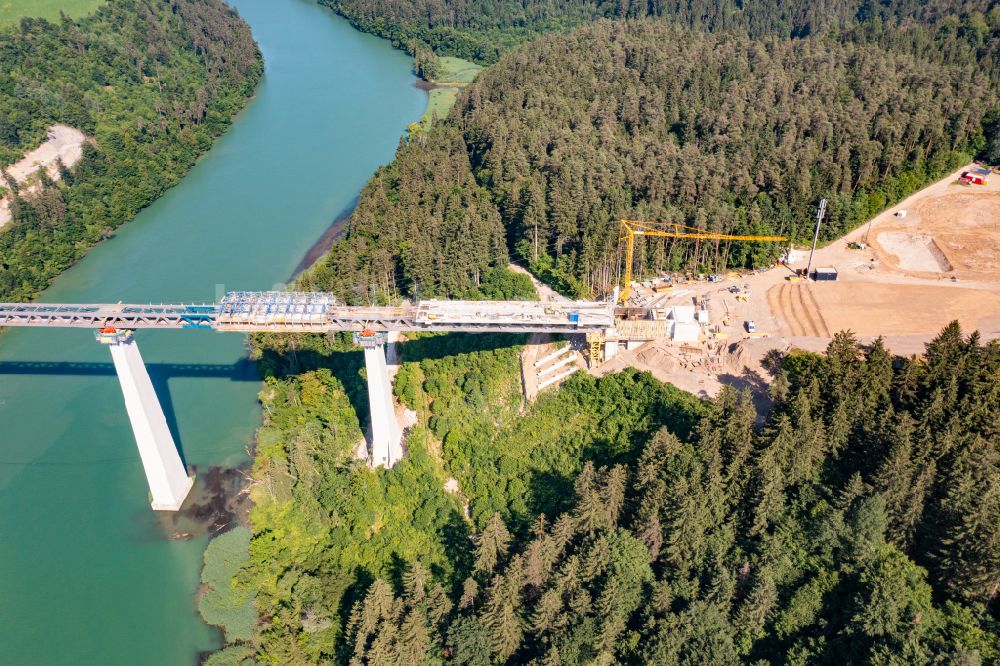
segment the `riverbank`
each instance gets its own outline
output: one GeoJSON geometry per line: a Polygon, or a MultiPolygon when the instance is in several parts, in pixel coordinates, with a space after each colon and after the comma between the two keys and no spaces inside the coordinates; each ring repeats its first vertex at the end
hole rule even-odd
{"type": "Polygon", "coordinates": [[[444,119],[456,101],[459,91],[474,80],[483,67],[472,62],[455,57],[446,56],[438,58],[441,70],[440,74],[434,81],[428,82],[418,81],[418,86],[428,91],[428,104],[419,121],[420,125],[426,130],[431,126],[434,118],[444,119]]]}
{"type": "MultiPolygon", "coordinates": [[[[169,666],[197,663],[200,654],[220,648],[223,637],[199,618],[194,601],[208,535],[188,527],[184,519],[153,514],[148,505],[147,486],[111,360],[88,331],[11,329],[0,342],[0,428],[4,445],[0,460],[0,578],[6,582],[0,600],[0,644],[9,663],[134,663],[169,666]]],[[[406,125],[424,110],[427,96],[414,88],[410,59],[377,38],[354,31],[348,23],[308,0],[234,0],[239,13],[251,26],[265,58],[266,72],[252,102],[183,179],[54,281],[39,299],[45,302],[213,300],[217,289],[268,289],[287,280],[314,242],[350,204],[378,166],[391,160],[406,125]]],[[[219,507],[213,480],[228,484],[234,477],[222,473],[246,463],[254,432],[260,422],[260,380],[247,356],[242,336],[191,330],[139,332],[137,339],[175,439],[199,478],[192,501],[199,506],[219,507]]]]}

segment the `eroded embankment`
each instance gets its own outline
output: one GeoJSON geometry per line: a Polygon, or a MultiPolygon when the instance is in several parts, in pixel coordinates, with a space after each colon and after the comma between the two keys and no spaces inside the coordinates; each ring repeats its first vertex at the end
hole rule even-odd
{"type": "MultiPolygon", "coordinates": [[[[82,156],[84,143],[89,139],[80,130],[66,125],[57,124],[50,127],[47,132],[47,139],[37,148],[29,152],[19,161],[3,169],[4,178],[0,179],[0,185],[6,189],[26,187],[27,191],[33,191],[37,186],[32,182],[40,170],[44,169],[51,180],[59,180],[61,176],[59,165],[60,161],[67,168],[73,166],[82,156]]],[[[0,199],[0,230],[12,220],[10,208],[11,194],[0,199]]]]}

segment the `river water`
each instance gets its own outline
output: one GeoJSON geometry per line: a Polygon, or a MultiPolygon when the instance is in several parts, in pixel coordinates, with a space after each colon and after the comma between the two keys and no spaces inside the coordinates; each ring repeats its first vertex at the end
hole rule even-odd
{"type": "MultiPolygon", "coordinates": [[[[144,476],[108,351],[96,343],[90,330],[13,330],[0,337],[0,662],[14,664],[193,664],[199,652],[219,647],[220,633],[201,623],[194,606],[201,559],[208,537],[200,532],[191,540],[169,540],[171,532],[190,529],[150,510],[144,476]]],[[[211,302],[222,289],[266,289],[287,280],[312,244],[351,203],[377,166],[390,160],[406,124],[419,118],[427,95],[413,87],[410,60],[383,41],[359,33],[329,11],[306,0],[234,0],[263,50],[267,70],[256,97],[228,132],[183,181],[61,277],[41,298],[49,302],[211,302]]],[[[255,397],[261,386],[245,356],[242,336],[204,331],[141,331],[136,337],[186,460],[204,481],[209,466],[235,466],[247,460],[246,447],[261,419],[255,397]]]]}

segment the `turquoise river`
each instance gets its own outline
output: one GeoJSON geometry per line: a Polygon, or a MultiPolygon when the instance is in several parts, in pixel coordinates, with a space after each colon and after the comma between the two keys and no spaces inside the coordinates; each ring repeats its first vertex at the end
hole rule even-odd
{"type": "MultiPolygon", "coordinates": [[[[90,330],[20,330],[0,335],[0,661],[9,664],[195,664],[200,653],[220,647],[220,633],[199,621],[195,600],[203,551],[208,540],[204,530],[150,510],[145,480],[108,351],[96,343],[90,330]]],[[[267,289],[288,280],[310,247],[351,203],[377,166],[390,160],[407,123],[420,117],[427,95],[414,87],[410,60],[383,41],[358,33],[328,10],[306,0],[235,0],[234,4],[251,26],[265,56],[266,72],[255,98],[227,133],[181,182],[61,277],[41,298],[49,302],[211,302],[222,289],[267,289]]],[[[246,449],[261,418],[255,396],[260,388],[240,335],[198,331],[140,332],[137,338],[184,456],[203,482],[212,466],[235,466],[247,461],[246,449]]]]}

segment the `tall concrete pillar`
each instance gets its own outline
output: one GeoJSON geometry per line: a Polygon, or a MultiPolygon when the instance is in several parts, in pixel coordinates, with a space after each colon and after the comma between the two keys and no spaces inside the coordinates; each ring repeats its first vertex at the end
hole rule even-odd
{"type": "Polygon", "coordinates": [[[147,479],[152,500],[151,505],[154,510],[167,511],[179,510],[193,484],[193,478],[188,476],[167,424],[165,417],[131,331],[103,329],[97,333],[98,342],[108,345],[122,389],[127,410],[147,479]]]}
{"type": "Polygon", "coordinates": [[[402,458],[401,429],[396,418],[392,396],[392,386],[388,373],[385,350],[386,334],[365,331],[354,335],[355,343],[363,347],[365,359],[370,410],[372,442],[369,451],[369,464],[373,467],[381,466],[392,467],[402,458]]]}

